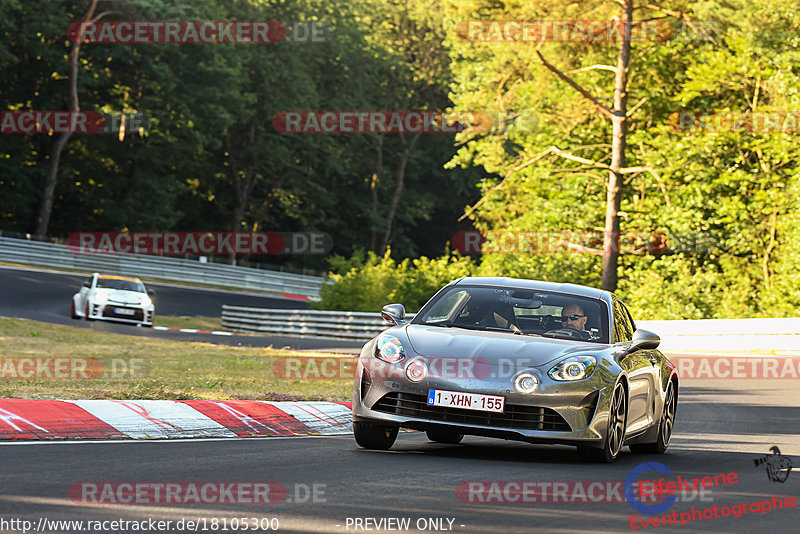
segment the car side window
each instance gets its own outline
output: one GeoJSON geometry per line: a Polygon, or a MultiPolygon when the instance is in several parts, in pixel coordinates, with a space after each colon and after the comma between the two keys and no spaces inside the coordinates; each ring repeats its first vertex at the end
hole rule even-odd
{"type": "Polygon", "coordinates": [[[631,341],[633,333],[633,328],[630,322],[630,317],[621,301],[614,299],[613,303],[614,325],[613,339],[612,342],[631,341]]]}
{"type": "Polygon", "coordinates": [[[629,311],[622,301],[619,301],[620,304],[625,313],[625,317],[627,317],[628,322],[631,327],[631,333],[636,332],[637,328],[635,324],[629,311]]]}
{"type": "Polygon", "coordinates": [[[92,284],[92,277],[90,277],[84,281],[83,286],[84,287],[90,288],[92,284]]]}

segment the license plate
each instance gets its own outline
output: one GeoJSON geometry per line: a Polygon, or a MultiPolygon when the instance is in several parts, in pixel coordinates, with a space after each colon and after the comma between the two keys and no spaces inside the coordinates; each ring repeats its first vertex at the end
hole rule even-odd
{"type": "Polygon", "coordinates": [[[498,396],[459,392],[431,389],[428,393],[427,404],[433,406],[439,406],[472,410],[501,413],[504,411],[504,397],[498,396]]]}
{"type": "Polygon", "coordinates": [[[131,309],[121,308],[116,308],[115,307],[114,312],[119,315],[127,315],[131,316],[135,314],[135,310],[131,309]]]}

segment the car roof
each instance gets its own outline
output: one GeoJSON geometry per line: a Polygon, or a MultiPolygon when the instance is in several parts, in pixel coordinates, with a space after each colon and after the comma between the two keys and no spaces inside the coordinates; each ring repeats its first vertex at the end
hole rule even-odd
{"type": "Polygon", "coordinates": [[[477,285],[499,287],[510,287],[557,292],[570,294],[592,298],[602,299],[607,292],[603,290],[582,285],[567,283],[559,283],[525,279],[512,278],[506,277],[466,277],[457,280],[453,283],[459,285],[477,285]]]}

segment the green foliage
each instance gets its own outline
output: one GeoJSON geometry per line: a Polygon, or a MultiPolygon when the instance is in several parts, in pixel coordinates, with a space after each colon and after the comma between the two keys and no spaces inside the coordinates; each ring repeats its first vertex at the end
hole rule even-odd
{"type": "Polygon", "coordinates": [[[384,305],[392,303],[403,303],[408,312],[414,313],[444,285],[455,279],[471,275],[476,267],[470,259],[456,254],[443,256],[435,259],[421,258],[412,260],[406,259],[396,263],[391,257],[391,250],[388,251],[381,257],[371,252],[366,253],[360,252],[349,259],[339,257],[332,259],[333,271],[330,276],[334,283],[323,286],[321,292],[321,300],[312,307],[317,309],[363,311],[379,311],[384,305]]]}
{"type": "MultiPolygon", "coordinates": [[[[126,44],[83,43],[78,87],[81,110],[146,115],[150,121],[141,133],[128,131],[122,140],[111,134],[73,135],[63,151],[49,234],[62,238],[75,231],[222,231],[231,229],[328,232],[333,238],[335,253],[349,255],[359,248],[376,248],[373,236],[385,232],[385,215],[395,188],[394,172],[403,142],[397,135],[289,135],[276,132],[271,121],[276,112],[295,110],[368,110],[447,109],[448,53],[441,45],[434,0],[409,7],[400,1],[256,0],[132,0],[125,2],[99,1],[98,12],[113,11],[104,20],[275,20],[292,30],[295,24],[321,23],[326,42],[282,42],[268,45],[126,44]],[[384,154],[380,166],[375,158],[380,144],[384,154]],[[436,54],[426,53],[436,43],[436,54]]],[[[89,2],[82,0],[0,1],[0,68],[4,73],[0,91],[3,109],[59,110],[67,107],[69,76],[67,27],[84,16],[89,2]]],[[[434,254],[457,228],[455,220],[466,202],[475,197],[476,170],[445,171],[442,167],[451,155],[453,135],[439,135],[416,145],[408,164],[404,189],[390,240],[396,255],[434,254]],[[436,221],[436,228],[425,230],[429,221],[436,221]]],[[[0,229],[27,232],[34,229],[54,136],[31,134],[0,136],[0,229]]],[[[312,256],[278,257],[266,261],[322,269],[326,258],[312,256]]]]}

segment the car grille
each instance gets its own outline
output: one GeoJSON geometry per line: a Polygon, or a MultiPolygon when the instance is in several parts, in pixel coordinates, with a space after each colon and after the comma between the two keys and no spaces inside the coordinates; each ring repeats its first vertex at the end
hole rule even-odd
{"type": "Polygon", "coordinates": [[[144,320],[143,319],[143,310],[135,308],[128,308],[124,306],[107,305],[103,308],[102,315],[103,317],[112,318],[116,318],[140,321],[144,320]],[[120,309],[132,309],[135,313],[131,315],[117,314],[114,310],[119,308],[120,309]]]}
{"type": "Polygon", "coordinates": [[[386,413],[467,425],[477,425],[529,430],[568,431],[572,430],[568,423],[555,411],[549,408],[522,405],[506,404],[504,413],[479,412],[460,409],[427,405],[427,396],[415,394],[393,392],[382,397],[371,409],[386,413]]]}

